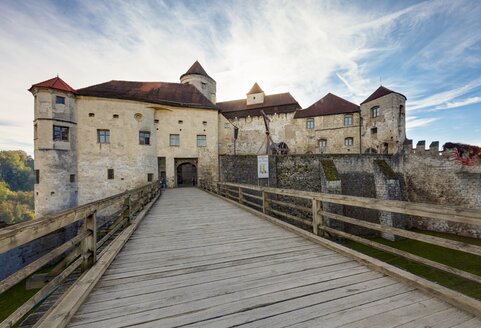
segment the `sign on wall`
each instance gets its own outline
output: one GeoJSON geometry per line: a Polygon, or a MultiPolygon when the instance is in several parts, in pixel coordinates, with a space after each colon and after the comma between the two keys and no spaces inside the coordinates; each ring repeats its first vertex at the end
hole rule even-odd
{"type": "Polygon", "coordinates": [[[258,167],[258,178],[269,178],[269,160],[268,155],[259,155],[258,157],[257,155],[258,167]]]}

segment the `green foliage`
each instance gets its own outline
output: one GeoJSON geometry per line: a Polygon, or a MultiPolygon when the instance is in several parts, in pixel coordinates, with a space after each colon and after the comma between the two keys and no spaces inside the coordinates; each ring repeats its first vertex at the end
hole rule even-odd
{"type": "Polygon", "coordinates": [[[0,151],[0,221],[11,224],[33,219],[34,217],[34,211],[33,186],[35,182],[35,176],[33,166],[33,159],[22,151],[0,151]]]}
{"type": "Polygon", "coordinates": [[[5,182],[11,191],[32,191],[35,181],[35,176],[33,168],[33,159],[23,151],[0,151],[0,180],[5,182]]]}
{"type": "MultiPolygon", "coordinates": [[[[347,246],[368,255],[376,258],[447,287],[455,290],[474,298],[481,299],[481,286],[478,284],[445,272],[437,270],[432,268],[383,251],[381,251],[359,243],[351,241],[346,241],[347,246]]],[[[477,275],[481,275],[481,257],[467,253],[449,249],[409,239],[394,242],[379,238],[372,238],[371,240],[414,254],[419,256],[463,270],[477,275]]],[[[481,241],[477,239],[453,235],[444,233],[415,230],[417,232],[432,235],[439,237],[460,241],[468,244],[481,245],[481,241]]]]}

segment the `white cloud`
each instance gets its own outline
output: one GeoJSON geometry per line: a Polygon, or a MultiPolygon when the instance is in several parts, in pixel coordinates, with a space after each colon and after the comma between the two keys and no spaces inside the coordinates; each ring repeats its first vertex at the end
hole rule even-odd
{"type": "MultiPolygon", "coordinates": [[[[290,91],[305,108],[330,91],[355,102],[360,102],[378,86],[378,77],[371,78],[369,67],[397,49],[396,36],[400,24],[415,25],[444,8],[441,2],[425,2],[390,12],[374,7],[368,10],[361,5],[332,2],[307,1],[213,2],[208,4],[193,2],[131,2],[123,1],[103,2],[95,1],[67,2],[58,7],[52,2],[42,2],[40,11],[38,1],[3,1],[0,5],[0,74],[0,122],[12,122],[18,126],[0,126],[0,149],[30,145],[28,151],[32,150],[33,99],[26,90],[31,84],[51,78],[57,74],[73,87],[78,88],[114,79],[177,82],[179,77],[197,58],[217,83],[219,101],[245,97],[247,91],[256,80],[267,93],[290,91]],[[336,75],[343,82],[333,81],[336,75]]],[[[454,99],[456,95],[446,95],[440,99],[427,98],[414,104],[420,109],[426,104],[440,105],[454,99]]]]}
{"type": "Polygon", "coordinates": [[[471,91],[476,88],[481,86],[481,79],[476,79],[464,85],[464,86],[441,92],[435,94],[418,100],[410,101],[408,108],[410,110],[415,110],[433,107],[438,106],[445,105],[455,99],[471,91]]]}
{"type": "Polygon", "coordinates": [[[420,127],[425,127],[436,121],[440,119],[441,118],[424,118],[412,117],[408,117],[406,120],[406,126],[407,130],[411,130],[420,127]]]}
{"type": "Polygon", "coordinates": [[[435,109],[448,109],[466,106],[472,104],[480,103],[481,101],[481,97],[477,96],[473,97],[472,97],[456,101],[450,101],[443,104],[434,108],[435,109]]]}

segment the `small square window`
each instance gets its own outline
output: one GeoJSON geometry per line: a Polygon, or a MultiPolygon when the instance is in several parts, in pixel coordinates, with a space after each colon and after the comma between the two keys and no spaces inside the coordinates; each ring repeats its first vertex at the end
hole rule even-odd
{"type": "Polygon", "coordinates": [[[69,141],[69,128],[64,126],[58,126],[54,125],[53,128],[53,140],[56,141],[69,141]]]}
{"type": "Polygon", "coordinates": [[[183,120],[178,120],[178,124],[183,124],[183,120]]]}
{"type": "Polygon", "coordinates": [[[371,108],[371,115],[374,119],[375,118],[380,116],[380,108],[379,106],[375,106],[371,108]]]}
{"type": "Polygon", "coordinates": [[[375,128],[371,128],[371,134],[377,134],[377,130],[378,131],[377,127],[373,127],[375,128]]]}
{"type": "Polygon", "coordinates": [[[207,121],[203,121],[202,123],[203,125],[207,125],[207,121]]]}
{"type": "Polygon", "coordinates": [[[70,177],[70,183],[75,183],[75,178],[76,178],[75,174],[71,174],[70,177]]]}
{"type": "Polygon", "coordinates": [[[353,138],[351,137],[347,137],[349,138],[345,138],[345,146],[352,146],[353,144],[353,138]]]}
{"type": "Polygon", "coordinates": [[[156,118],[154,121],[155,124],[158,124],[159,122],[158,118],[157,120],[156,118]]]}
{"type": "Polygon", "coordinates": [[[108,169],[107,176],[108,174],[108,179],[114,179],[114,169],[108,169]]]}
{"type": "Polygon", "coordinates": [[[313,129],[314,127],[314,119],[312,118],[308,118],[306,122],[306,128],[309,129],[313,129]]]}
{"type": "Polygon", "coordinates": [[[230,128],[230,123],[224,123],[224,128],[228,128],[226,129],[230,128]]]}
{"type": "Polygon", "coordinates": [[[327,140],[325,139],[320,139],[319,142],[319,147],[322,148],[326,148],[327,146],[327,140]]]}
{"type": "Polygon", "coordinates": [[[56,104],[60,104],[65,105],[65,97],[60,96],[56,96],[55,101],[56,104]]]}
{"type": "Polygon", "coordinates": [[[140,131],[139,134],[139,144],[144,145],[150,145],[150,132],[146,131],[140,131]]]}
{"type": "Polygon", "coordinates": [[[95,117],[95,114],[93,113],[89,113],[89,117],[95,117]]]}
{"type": "Polygon", "coordinates": [[[353,116],[351,115],[345,115],[344,118],[344,124],[345,126],[349,126],[353,124],[353,116]]]}
{"type": "Polygon", "coordinates": [[[117,114],[113,114],[113,118],[117,119],[118,117],[119,119],[119,115],[117,114]]]}
{"type": "Polygon", "coordinates": [[[153,180],[154,174],[153,173],[149,173],[148,172],[147,177],[148,182],[152,182],[153,180]]]}
{"type": "Polygon", "coordinates": [[[205,147],[207,146],[206,139],[206,135],[197,135],[197,147],[205,147]]]}
{"type": "Polygon", "coordinates": [[[170,134],[170,138],[169,142],[170,146],[180,146],[180,135],[178,134],[170,134]]]}
{"type": "Polygon", "coordinates": [[[98,129],[97,132],[97,142],[99,143],[103,143],[107,144],[110,143],[110,130],[102,129],[98,129]]]}

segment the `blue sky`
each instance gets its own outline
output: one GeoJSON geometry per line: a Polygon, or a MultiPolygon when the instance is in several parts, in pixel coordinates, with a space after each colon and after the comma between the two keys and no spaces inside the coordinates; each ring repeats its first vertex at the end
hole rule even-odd
{"type": "Polygon", "coordinates": [[[358,104],[381,84],[407,96],[407,135],[415,142],[419,140],[447,142],[460,142],[481,145],[481,7],[481,2],[472,0],[441,1],[217,1],[15,1],[0,1],[0,149],[23,149],[33,154],[33,97],[26,90],[33,84],[58,75],[73,87],[78,88],[114,79],[141,81],[176,81],[197,59],[217,82],[219,101],[243,98],[254,82],[258,82],[267,94],[290,91],[303,107],[307,107],[330,91],[358,104]]]}

